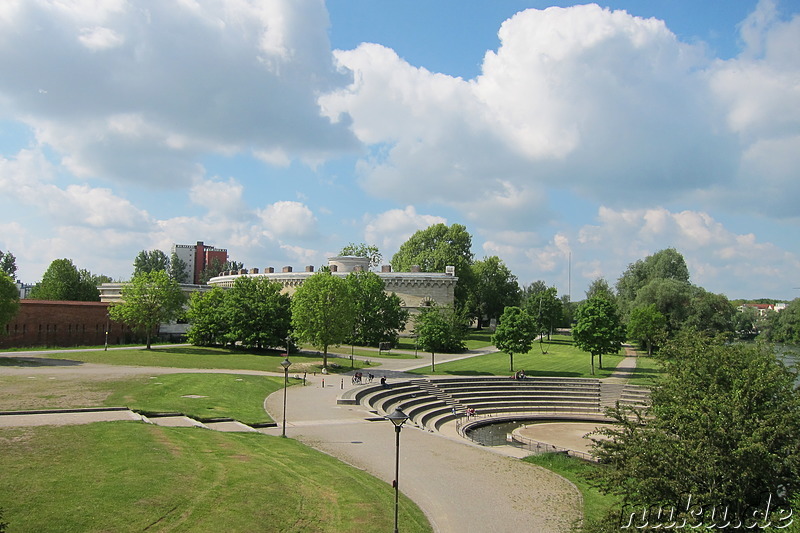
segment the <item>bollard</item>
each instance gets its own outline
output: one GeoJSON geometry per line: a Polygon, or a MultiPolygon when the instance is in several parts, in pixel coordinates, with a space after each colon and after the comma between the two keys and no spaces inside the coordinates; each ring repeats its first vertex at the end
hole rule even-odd
{"type": "Polygon", "coordinates": [[[342,377],[341,382],[341,389],[345,388],[344,387],[344,382],[342,377]]]}

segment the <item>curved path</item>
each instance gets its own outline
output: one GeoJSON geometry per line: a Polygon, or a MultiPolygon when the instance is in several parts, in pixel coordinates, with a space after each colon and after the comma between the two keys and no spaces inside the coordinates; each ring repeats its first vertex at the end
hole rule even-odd
{"type": "MultiPolygon", "coordinates": [[[[424,511],[436,530],[442,532],[484,531],[505,532],[537,531],[546,532],[570,531],[575,520],[580,519],[581,500],[577,489],[567,481],[545,469],[523,463],[517,458],[497,453],[466,441],[428,432],[409,426],[401,430],[399,488],[424,511]]],[[[341,376],[327,376],[324,388],[319,374],[305,387],[297,386],[287,389],[287,436],[330,454],[391,483],[394,477],[395,433],[392,424],[384,419],[377,419],[361,406],[336,406],[336,398],[341,392],[341,376]]],[[[283,390],[267,398],[266,409],[277,422],[282,422],[283,390]]],[[[261,432],[275,435],[280,434],[280,429],[272,428],[261,432]]],[[[507,447],[518,454],[517,448],[507,447]]]]}

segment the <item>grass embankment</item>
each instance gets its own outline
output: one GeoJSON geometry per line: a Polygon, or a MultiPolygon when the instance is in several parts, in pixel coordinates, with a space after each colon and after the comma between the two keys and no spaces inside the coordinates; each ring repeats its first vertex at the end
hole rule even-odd
{"type": "MultiPolygon", "coordinates": [[[[254,370],[284,373],[280,363],[285,357],[280,351],[248,351],[220,348],[179,345],[169,345],[150,350],[142,349],[123,349],[63,352],[59,351],[48,352],[42,356],[54,359],[64,359],[89,363],[120,365],[207,369],[254,370]]],[[[322,357],[314,353],[301,352],[288,355],[292,365],[289,370],[291,374],[306,372],[319,372],[322,368],[322,357]]],[[[329,372],[350,370],[350,362],[329,357],[329,372]]],[[[363,361],[353,361],[357,369],[367,366],[363,361]]]]}
{"type": "Polygon", "coordinates": [[[604,494],[597,488],[591,484],[590,479],[593,472],[602,466],[562,454],[547,453],[525,457],[524,461],[544,467],[562,476],[574,484],[581,492],[583,499],[583,513],[585,522],[602,519],[606,513],[618,500],[615,496],[604,494]]]}
{"type": "MultiPolygon", "coordinates": [[[[599,369],[599,360],[595,357],[595,376],[591,374],[591,355],[575,347],[570,336],[554,335],[551,340],[543,343],[536,342],[528,354],[514,354],[514,371],[523,370],[529,376],[594,377],[601,378],[608,377],[623,358],[623,355],[603,355],[603,368],[599,369]]],[[[431,372],[429,365],[411,372],[419,374],[479,376],[484,375],[492,375],[507,376],[511,375],[509,355],[503,352],[496,353],[435,365],[435,372],[431,372]]]]}
{"type": "MultiPolygon", "coordinates": [[[[231,374],[165,374],[157,376],[142,376],[123,379],[53,378],[30,376],[0,376],[0,410],[12,411],[25,410],[125,406],[137,411],[147,413],[179,412],[201,421],[216,418],[231,418],[247,424],[257,424],[273,422],[263,409],[264,398],[283,387],[283,377],[269,377],[231,374]]],[[[296,384],[303,381],[290,378],[289,385],[296,384]]]]}
{"type": "MultiPolygon", "coordinates": [[[[172,531],[212,532],[225,531],[345,532],[382,532],[392,530],[394,491],[389,484],[290,439],[254,434],[234,434],[192,429],[167,428],[132,422],[115,422],[76,426],[0,429],[0,472],[0,504],[11,532],[172,531]]],[[[423,532],[431,530],[421,511],[405,497],[400,501],[400,521],[403,531],[423,532]]]]}

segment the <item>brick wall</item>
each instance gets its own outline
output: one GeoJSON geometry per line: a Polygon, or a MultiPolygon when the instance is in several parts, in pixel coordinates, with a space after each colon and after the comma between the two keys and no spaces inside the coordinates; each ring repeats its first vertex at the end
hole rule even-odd
{"type": "Polygon", "coordinates": [[[0,336],[0,348],[18,347],[100,345],[105,344],[106,327],[109,326],[108,341],[110,345],[127,341],[131,333],[130,328],[116,322],[107,319],[108,303],[98,302],[49,301],[20,299],[20,309],[12,321],[3,327],[3,332],[0,336]]]}

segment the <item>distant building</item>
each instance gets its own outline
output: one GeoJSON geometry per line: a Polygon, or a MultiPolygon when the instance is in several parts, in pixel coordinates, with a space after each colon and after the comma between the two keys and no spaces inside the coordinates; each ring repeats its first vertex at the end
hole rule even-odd
{"type": "Polygon", "coordinates": [[[751,308],[755,309],[758,315],[762,317],[766,316],[768,312],[772,311],[779,312],[786,308],[787,304],[779,302],[774,304],[750,303],[745,303],[740,306],[738,311],[743,311],[747,308],[751,308]]]}
{"type": "Polygon", "coordinates": [[[20,309],[13,319],[4,326],[4,334],[0,334],[0,348],[43,346],[100,346],[107,342],[112,345],[130,341],[134,334],[129,327],[111,320],[108,315],[108,303],[96,302],[31,300],[20,300],[20,309]]]}
{"type": "Polygon", "coordinates": [[[187,282],[193,284],[200,284],[201,277],[204,270],[212,265],[215,259],[223,266],[228,260],[228,256],[227,249],[216,248],[212,246],[206,246],[201,240],[194,245],[173,244],[172,251],[176,256],[186,263],[187,282]]]}
{"type": "MultiPolygon", "coordinates": [[[[454,302],[454,289],[458,280],[453,267],[447,267],[446,272],[421,272],[418,267],[412,267],[412,272],[393,272],[390,265],[383,265],[380,272],[375,273],[384,281],[386,293],[396,293],[402,301],[404,309],[417,314],[421,308],[433,305],[442,306],[452,306],[454,302]]],[[[232,287],[236,279],[241,276],[262,277],[281,284],[284,293],[291,295],[308,277],[314,275],[314,266],[306,266],[304,271],[294,272],[291,266],[285,266],[280,273],[272,267],[266,267],[262,273],[258,268],[244,269],[234,272],[224,272],[219,276],[211,278],[208,283],[212,286],[232,287]]],[[[334,275],[345,277],[351,272],[369,270],[369,260],[361,257],[342,256],[328,258],[328,266],[334,275]]]]}

